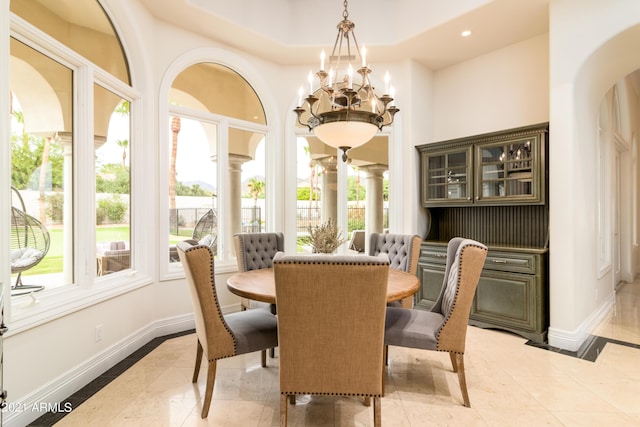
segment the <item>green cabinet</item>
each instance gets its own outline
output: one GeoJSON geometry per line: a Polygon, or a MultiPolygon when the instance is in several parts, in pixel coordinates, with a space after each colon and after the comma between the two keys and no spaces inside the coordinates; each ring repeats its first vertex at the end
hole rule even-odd
{"type": "Polygon", "coordinates": [[[415,308],[430,309],[438,298],[442,286],[446,261],[446,247],[449,240],[457,236],[473,239],[486,244],[489,250],[470,312],[470,324],[482,327],[504,329],[541,343],[546,341],[548,325],[548,274],[547,269],[549,229],[548,176],[548,122],[513,129],[417,146],[420,157],[421,203],[429,211],[428,233],[422,246],[417,273],[421,281],[421,288],[416,295],[415,308]]]}
{"type": "Polygon", "coordinates": [[[472,202],[473,183],[472,168],[472,146],[455,149],[446,149],[425,151],[421,153],[422,175],[423,184],[422,191],[423,204],[442,203],[464,205],[472,202]]]}
{"type": "MultiPolygon", "coordinates": [[[[472,306],[469,324],[477,326],[511,331],[538,343],[545,343],[547,336],[548,314],[546,268],[547,249],[489,247],[488,253],[472,306]]],[[[416,307],[429,310],[435,304],[442,287],[446,262],[446,243],[426,241],[422,243],[418,272],[422,285],[416,296],[416,307]]]]}
{"type": "Polygon", "coordinates": [[[546,154],[548,123],[510,130],[416,146],[420,153],[421,167],[422,204],[426,207],[437,206],[539,204],[546,204],[546,154]]]}

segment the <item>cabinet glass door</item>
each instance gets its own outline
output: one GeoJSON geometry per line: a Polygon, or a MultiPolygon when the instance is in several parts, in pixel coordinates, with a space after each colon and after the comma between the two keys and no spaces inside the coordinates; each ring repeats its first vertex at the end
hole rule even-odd
{"type": "Polygon", "coordinates": [[[537,137],[532,137],[498,143],[477,145],[477,177],[476,200],[494,201],[506,198],[527,201],[539,197],[536,183],[540,177],[537,171],[537,161],[539,149],[537,137]]]}
{"type": "Polygon", "coordinates": [[[471,178],[470,173],[471,153],[470,149],[465,149],[461,151],[424,154],[423,163],[423,202],[427,204],[446,201],[462,203],[470,201],[471,191],[471,178]]]}

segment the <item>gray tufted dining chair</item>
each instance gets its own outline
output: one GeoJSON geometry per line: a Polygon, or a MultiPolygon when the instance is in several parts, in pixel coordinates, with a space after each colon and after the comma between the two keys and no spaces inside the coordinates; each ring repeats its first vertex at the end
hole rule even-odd
{"type": "MultiPolygon", "coordinates": [[[[259,233],[238,233],[234,234],[234,243],[237,261],[238,271],[243,272],[266,268],[271,268],[273,264],[273,259],[276,253],[284,251],[284,237],[282,232],[261,232],[259,233]]],[[[243,298],[241,301],[241,306],[243,310],[253,307],[266,307],[270,305],[243,298]]],[[[276,307],[270,307],[272,310],[276,307]]]]}
{"type": "MultiPolygon", "coordinates": [[[[282,232],[260,232],[256,233],[238,233],[234,234],[234,242],[238,271],[243,272],[272,267],[275,254],[279,252],[284,252],[284,236],[282,232]]],[[[250,308],[259,308],[269,310],[272,314],[276,314],[276,305],[257,301],[252,301],[246,298],[241,298],[241,309],[246,310],[250,308]]],[[[275,357],[275,351],[272,347],[269,351],[270,357],[275,357]]]]}
{"type": "MultiPolygon", "coordinates": [[[[410,273],[415,275],[417,271],[418,260],[420,253],[421,238],[417,235],[403,234],[371,233],[370,238],[369,255],[374,256],[378,256],[382,253],[388,254],[390,264],[390,268],[392,268],[410,273]]],[[[397,305],[409,308],[413,307],[413,298],[406,298],[397,304],[389,303],[392,305],[397,305]]]]}
{"type": "Polygon", "coordinates": [[[206,386],[201,415],[202,419],[207,417],[211,403],[216,376],[217,360],[234,356],[258,351],[262,351],[262,366],[266,367],[266,349],[277,347],[277,318],[266,310],[250,310],[223,315],[219,303],[215,283],[213,252],[209,246],[180,242],[177,245],[178,255],[185,272],[193,305],[197,339],[196,361],[192,381],[196,384],[203,356],[208,363],[206,386]]]}
{"type": "Polygon", "coordinates": [[[487,254],[487,247],[477,241],[456,237],[449,241],[447,249],[447,258],[442,290],[437,301],[430,311],[397,307],[387,307],[385,330],[385,345],[389,345],[436,351],[445,351],[449,353],[454,372],[457,373],[465,407],[471,407],[467,389],[464,366],[464,358],[466,335],[471,306],[487,254]]]}

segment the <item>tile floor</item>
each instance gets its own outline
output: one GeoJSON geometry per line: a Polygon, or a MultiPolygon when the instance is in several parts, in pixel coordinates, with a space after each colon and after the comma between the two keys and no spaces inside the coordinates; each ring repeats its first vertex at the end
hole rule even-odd
{"type": "MultiPolygon", "coordinates": [[[[389,426],[640,426],[640,280],[619,289],[615,311],[594,333],[603,338],[595,362],[526,344],[526,339],[508,333],[469,327],[465,360],[472,409],[463,407],[456,374],[452,372],[448,354],[391,347],[382,408],[382,424],[389,426]]],[[[197,386],[191,383],[196,344],[195,335],[191,333],[160,341],[144,358],[145,348],[86,388],[91,398],[78,393],[70,398],[75,409],[57,422],[55,426],[279,426],[278,358],[268,359],[268,368],[261,368],[259,353],[219,361],[213,401],[208,419],[202,420],[200,414],[206,371],[202,369],[197,386]]],[[[289,409],[289,426],[372,426],[372,410],[354,398],[298,396],[297,404],[289,409]]],[[[53,424],[46,415],[35,422],[33,426],[53,424]]]]}

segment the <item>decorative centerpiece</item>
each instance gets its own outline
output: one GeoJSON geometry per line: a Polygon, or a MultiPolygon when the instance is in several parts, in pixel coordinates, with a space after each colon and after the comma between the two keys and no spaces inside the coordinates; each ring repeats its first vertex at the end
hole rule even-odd
{"type": "Polygon", "coordinates": [[[342,238],[342,234],[334,220],[330,218],[328,221],[315,227],[309,226],[309,244],[311,245],[313,253],[334,253],[340,245],[347,241],[347,239],[342,238]]]}

